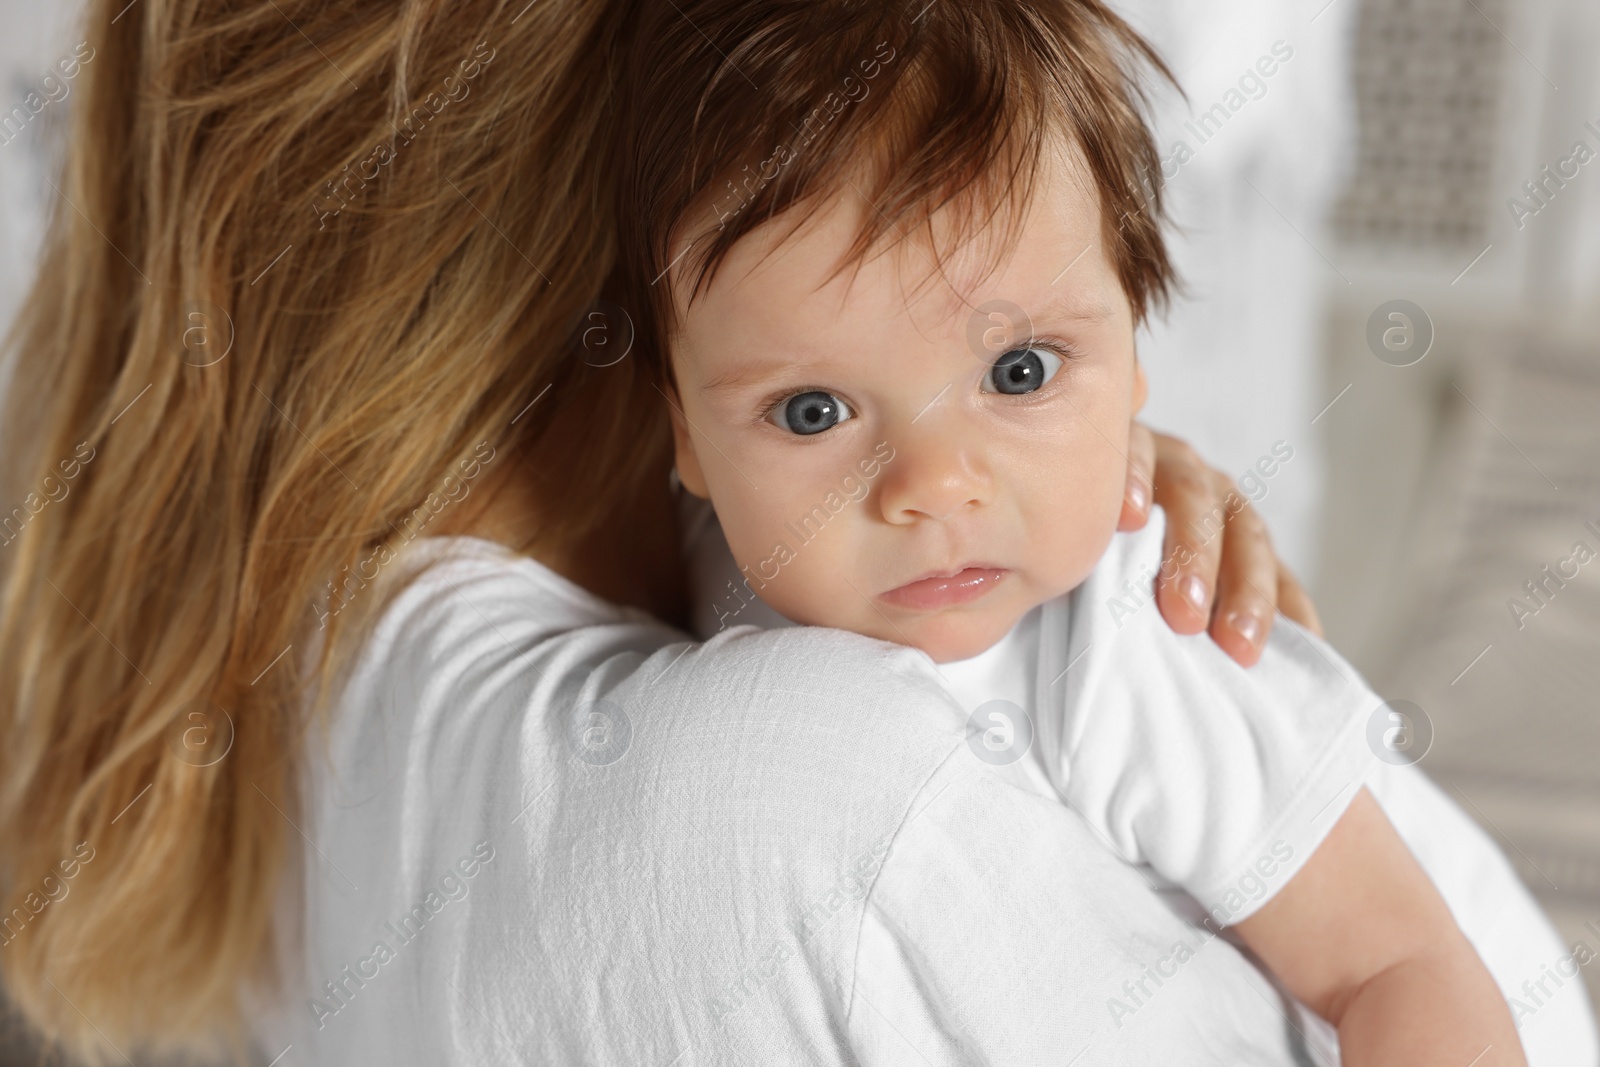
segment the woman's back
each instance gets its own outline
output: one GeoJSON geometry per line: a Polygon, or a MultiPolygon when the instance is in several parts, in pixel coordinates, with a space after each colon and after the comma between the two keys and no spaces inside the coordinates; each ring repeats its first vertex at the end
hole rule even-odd
{"type": "Polygon", "coordinates": [[[304,852],[305,944],[283,1000],[256,1027],[267,1060],[293,1046],[284,1063],[817,1063],[1062,1059],[1093,1049],[1085,1062],[1131,1062],[1188,1049],[1197,1061],[1291,1062],[1285,1022],[1268,983],[1226,943],[1210,943],[1131,1020],[1106,1011],[1121,982],[1193,934],[1054,797],[968,751],[964,718],[923,655],[833,630],[733,631],[699,647],[641,613],[607,604],[543,567],[474,537],[422,539],[412,550],[451,553],[396,597],[368,642],[332,724],[331,764],[314,758],[304,852]]]}

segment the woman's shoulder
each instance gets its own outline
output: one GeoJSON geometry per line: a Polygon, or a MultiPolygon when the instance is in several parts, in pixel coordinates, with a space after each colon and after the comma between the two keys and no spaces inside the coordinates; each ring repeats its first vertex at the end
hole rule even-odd
{"type": "Polygon", "coordinates": [[[673,1044],[681,1023],[736,1052],[732,1062],[831,1042],[853,963],[860,909],[859,862],[894,836],[933,774],[964,741],[965,718],[923,654],[838,630],[733,628],[703,645],[643,614],[607,604],[495,545],[464,542],[424,546],[430,566],[395,597],[369,645],[363,674],[337,710],[329,773],[314,789],[307,986],[313,992],[351,960],[382,959],[356,972],[402,972],[405,978],[370,982],[348,1006],[321,996],[282,1039],[308,1042],[332,1063],[344,1051],[378,1049],[404,1063],[474,1045],[473,1013],[439,1013],[427,1020],[360,1004],[457,983],[460,995],[516,1031],[511,1037],[536,1062],[648,1062],[673,1044]],[[661,996],[667,974],[682,984],[675,997],[661,996]],[[427,937],[426,953],[403,948],[418,936],[427,937]]]}
{"type": "Polygon", "coordinates": [[[620,765],[628,749],[638,749],[638,762],[667,757],[682,738],[691,737],[695,760],[758,781],[829,790],[834,798],[859,795],[852,784],[865,767],[924,766],[962,737],[966,718],[926,654],[840,630],[797,626],[773,631],[736,626],[702,643],[640,610],[609,603],[530,558],[476,537],[424,538],[408,547],[414,576],[390,601],[359,655],[333,721],[334,752],[358,768],[376,747],[374,734],[411,734],[410,759],[461,759],[459,745],[438,747],[439,739],[459,735],[460,746],[485,746],[485,758],[574,759],[595,766],[620,765]]]}
{"type": "Polygon", "coordinates": [[[603,686],[615,696],[652,702],[763,698],[777,700],[801,696],[807,717],[849,724],[845,731],[859,746],[865,721],[904,712],[946,723],[961,713],[930,658],[918,650],[834,629],[796,626],[768,632],[747,626],[732,627],[702,642],[640,609],[611,603],[537,561],[484,538],[460,536],[422,538],[405,548],[406,586],[393,595],[360,655],[368,669],[381,663],[385,672],[441,674],[463,684],[480,675],[519,672],[563,689],[603,686]]]}

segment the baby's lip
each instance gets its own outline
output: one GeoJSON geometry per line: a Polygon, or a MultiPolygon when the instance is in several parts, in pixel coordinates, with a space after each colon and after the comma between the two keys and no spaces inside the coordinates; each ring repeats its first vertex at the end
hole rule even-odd
{"type": "Polygon", "coordinates": [[[953,577],[966,570],[972,569],[983,570],[1003,570],[1007,569],[995,563],[984,561],[961,563],[949,568],[927,571],[905,582],[900,588],[926,580],[953,577]]]}
{"type": "Polygon", "coordinates": [[[880,594],[881,599],[897,606],[914,610],[934,610],[968,603],[985,595],[1009,573],[1008,569],[985,562],[973,562],[946,569],[928,572],[902,585],[880,594]]]}

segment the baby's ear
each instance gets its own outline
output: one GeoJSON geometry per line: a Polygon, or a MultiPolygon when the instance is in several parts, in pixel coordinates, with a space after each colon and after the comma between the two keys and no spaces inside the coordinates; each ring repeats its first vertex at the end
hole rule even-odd
{"type": "Polygon", "coordinates": [[[1136,415],[1143,407],[1148,397],[1148,382],[1141,362],[1135,353],[1134,362],[1134,373],[1132,413],[1136,415]]]}
{"type": "Polygon", "coordinates": [[[690,429],[683,412],[675,384],[669,384],[664,391],[667,398],[674,440],[675,466],[680,482],[689,493],[703,499],[710,499],[704,476],[699,463],[690,429]]]}

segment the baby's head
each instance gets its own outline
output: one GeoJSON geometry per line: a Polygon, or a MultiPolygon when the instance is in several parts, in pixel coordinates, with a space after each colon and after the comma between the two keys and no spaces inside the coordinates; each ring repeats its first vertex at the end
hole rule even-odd
{"type": "Polygon", "coordinates": [[[1161,65],[1132,31],[1094,0],[918,0],[914,3],[680,0],[647,13],[629,66],[622,170],[620,296],[638,315],[640,355],[654,360],[674,419],[677,470],[687,491],[711,498],[734,555],[754,591],[786,617],[920,647],[939,663],[969,657],[993,645],[1031,608],[1080,584],[1103,553],[1117,526],[1126,481],[1128,426],[1146,391],[1134,350],[1134,328],[1173,280],[1160,233],[1159,161],[1142,118],[1130,58],[1161,65]]]}

